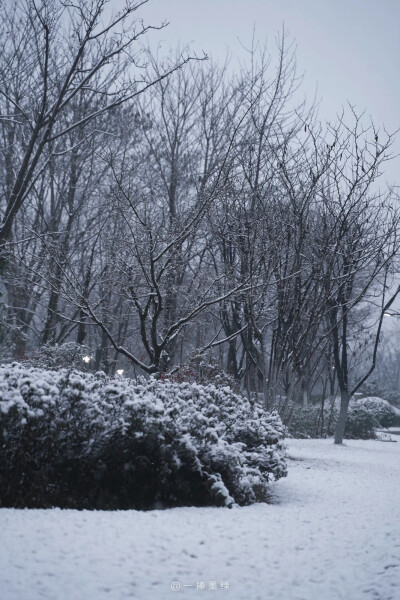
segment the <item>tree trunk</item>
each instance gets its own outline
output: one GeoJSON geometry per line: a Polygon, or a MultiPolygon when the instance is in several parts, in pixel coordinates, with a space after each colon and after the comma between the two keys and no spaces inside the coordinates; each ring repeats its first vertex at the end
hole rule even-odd
{"type": "Polygon", "coordinates": [[[335,433],[335,437],[334,444],[342,444],[343,440],[348,411],[348,408],[350,400],[350,396],[348,391],[341,391],[341,402],[338,420],[336,427],[335,433]]]}
{"type": "Polygon", "coordinates": [[[303,385],[302,397],[303,401],[303,409],[307,409],[308,407],[308,392],[307,385],[305,382],[303,385]]]}

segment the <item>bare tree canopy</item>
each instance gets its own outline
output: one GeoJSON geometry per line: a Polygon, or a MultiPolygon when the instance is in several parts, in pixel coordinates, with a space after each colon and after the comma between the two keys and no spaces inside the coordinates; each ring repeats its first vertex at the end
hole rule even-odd
{"type": "Polygon", "coordinates": [[[313,395],[341,397],[336,443],[342,442],[350,398],[370,376],[377,362],[383,318],[399,291],[394,284],[398,272],[399,210],[395,189],[379,188],[379,174],[390,157],[393,138],[348,106],[332,123],[321,123],[315,106],[304,101],[292,43],[282,33],[273,52],[250,46],[248,63],[237,72],[179,51],[162,60],[140,45],[145,33],[165,25],[144,25],[139,18],[143,2],[128,1],[118,14],[103,0],[75,2],[28,1],[1,4],[0,37],[0,230],[2,350],[4,359],[28,357],[69,343],[86,353],[91,367],[113,373],[121,363],[129,374],[146,373],[164,377],[185,372],[199,377],[204,355],[251,399],[278,409],[288,424],[297,405],[307,405],[313,395]]]}

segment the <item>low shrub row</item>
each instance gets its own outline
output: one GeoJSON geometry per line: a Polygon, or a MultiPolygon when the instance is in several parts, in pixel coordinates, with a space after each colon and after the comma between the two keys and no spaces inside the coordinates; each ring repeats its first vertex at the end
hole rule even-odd
{"type": "MultiPolygon", "coordinates": [[[[394,409],[387,401],[377,397],[366,397],[355,402],[349,408],[345,432],[345,439],[374,439],[376,429],[390,427],[394,424],[395,414],[394,409]]],[[[292,408],[287,427],[288,435],[295,438],[307,438],[326,437],[334,434],[338,415],[338,406],[327,408],[322,411],[320,406],[312,406],[305,408],[299,407],[292,408]]]]}
{"type": "Polygon", "coordinates": [[[62,369],[54,371],[13,364],[0,367],[0,507],[66,507],[84,509],[148,509],[157,507],[247,504],[268,499],[268,481],[286,476],[283,441],[284,429],[277,413],[268,413],[232,392],[230,388],[164,381],[153,379],[136,381],[120,378],[111,380],[102,373],[92,374],[62,369]]]}

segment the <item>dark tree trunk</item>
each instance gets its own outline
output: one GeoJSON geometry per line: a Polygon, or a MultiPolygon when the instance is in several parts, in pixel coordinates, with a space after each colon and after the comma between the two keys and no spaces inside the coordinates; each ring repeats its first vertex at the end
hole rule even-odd
{"type": "Polygon", "coordinates": [[[349,402],[350,402],[350,394],[346,391],[341,391],[341,402],[338,420],[336,427],[335,434],[335,438],[334,443],[339,445],[343,443],[344,434],[347,418],[349,402]]]}

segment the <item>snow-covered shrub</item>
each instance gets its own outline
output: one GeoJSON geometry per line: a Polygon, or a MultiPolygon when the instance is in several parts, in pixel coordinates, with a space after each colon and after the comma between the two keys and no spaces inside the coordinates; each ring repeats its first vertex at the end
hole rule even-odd
{"type": "Polygon", "coordinates": [[[90,355],[90,350],[87,346],[78,344],[74,342],[59,343],[52,344],[48,343],[44,345],[29,356],[25,357],[23,364],[28,366],[49,369],[62,367],[71,368],[73,367],[78,369],[82,367],[82,357],[86,355],[90,355]]]}
{"type": "MultiPolygon", "coordinates": [[[[395,412],[389,402],[377,397],[368,397],[357,401],[349,407],[345,433],[345,438],[371,439],[375,437],[375,429],[381,427],[385,428],[393,425],[395,418],[395,412]]],[[[339,411],[337,406],[326,406],[322,415],[321,406],[311,406],[304,408],[300,406],[292,407],[289,412],[289,417],[286,424],[288,435],[295,438],[314,438],[332,436],[335,430],[339,411]]]]}
{"type": "Polygon", "coordinates": [[[276,480],[286,474],[286,470],[282,445],[283,427],[277,413],[267,413],[259,406],[252,405],[244,398],[237,395],[228,387],[218,388],[213,385],[203,386],[199,384],[164,382],[164,387],[154,380],[150,383],[152,393],[157,397],[160,393],[166,396],[167,412],[179,430],[180,438],[184,440],[183,453],[187,447],[195,449],[204,475],[208,478],[208,473],[212,475],[210,480],[218,504],[228,505],[234,501],[240,504],[245,504],[265,498],[267,490],[266,485],[272,475],[276,480]],[[214,482],[214,473],[218,473],[218,480],[214,482]]]}
{"type": "Polygon", "coordinates": [[[175,367],[171,372],[161,376],[162,379],[166,379],[177,382],[187,382],[198,383],[202,385],[214,384],[217,387],[230,387],[236,393],[240,393],[240,387],[238,382],[224,371],[220,363],[212,356],[198,354],[194,354],[188,358],[186,362],[177,368],[175,367]]]}
{"type": "Polygon", "coordinates": [[[394,421],[395,416],[395,412],[393,408],[389,402],[379,397],[370,397],[361,398],[356,405],[365,409],[374,415],[377,421],[379,426],[386,428],[392,426],[394,421]]]}
{"type": "Polygon", "coordinates": [[[0,367],[0,506],[99,508],[105,509],[130,508],[146,509],[158,506],[246,504],[266,499],[268,480],[287,475],[282,443],[283,427],[277,414],[269,414],[233,393],[229,388],[143,379],[137,382],[122,378],[110,379],[101,373],[93,374],[63,369],[52,371],[15,364],[0,367]]]}
{"type": "Polygon", "coordinates": [[[320,406],[311,406],[304,408],[301,406],[292,407],[289,413],[289,418],[287,424],[287,434],[294,438],[314,438],[325,437],[333,435],[337,416],[337,410],[330,407],[325,407],[323,411],[320,406]]]}
{"type": "Polygon", "coordinates": [[[387,401],[377,397],[368,397],[357,401],[357,403],[349,408],[347,421],[345,431],[345,437],[350,438],[370,439],[375,437],[375,429],[381,427],[390,427],[393,423],[395,414],[393,409],[387,401]]]}
{"type": "Polygon", "coordinates": [[[396,407],[400,407],[400,390],[395,386],[391,385],[389,381],[386,385],[381,381],[372,380],[367,382],[363,385],[361,389],[366,397],[378,397],[382,399],[386,400],[392,405],[396,407]]]}
{"type": "Polygon", "coordinates": [[[371,439],[375,437],[375,428],[379,425],[375,417],[372,413],[361,406],[357,406],[349,407],[345,430],[344,437],[350,439],[371,439]]]}
{"type": "Polygon", "coordinates": [[[299,406],[297,407],[292,407],[290,416],[287,425],[287,431],[289,436],[301,439],[318,437],[319,435],[317,428],[321,410],[317,407],[304,408],[299,406]]]}

